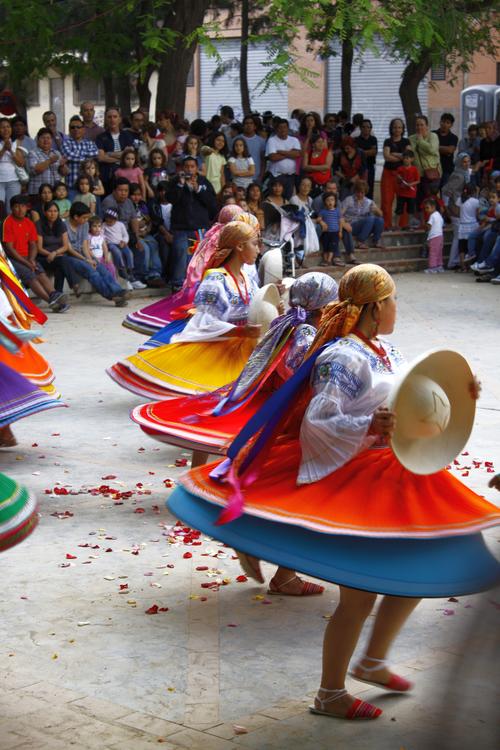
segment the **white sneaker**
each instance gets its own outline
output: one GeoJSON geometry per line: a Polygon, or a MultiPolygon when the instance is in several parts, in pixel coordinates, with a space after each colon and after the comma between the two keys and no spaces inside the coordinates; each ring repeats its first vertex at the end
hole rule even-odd
{"type": "Polygon", "coordinates": [[[143,289],[147,288],[147,285],[138,280],[134,280],[136,281],[131,282],[131,285],[132,289],[143,289]]]}
{"type": "Polygon", "coordinates": [[[479,267],[479,263],[478,262],[474,262],[470,267],[472,271],[477,271],[479,267]]]}
{"type": "Polygon", "coordinates": [[[500,285],[500,275],[497,276],[491,279],[491,283],[495,285],[500,285]]]}
{"type": "Polygon", "coordinates": [[[131,291],[133,288],[132,283],[128,280],[126,280],[124,288],[129,291],[131,291]]]}

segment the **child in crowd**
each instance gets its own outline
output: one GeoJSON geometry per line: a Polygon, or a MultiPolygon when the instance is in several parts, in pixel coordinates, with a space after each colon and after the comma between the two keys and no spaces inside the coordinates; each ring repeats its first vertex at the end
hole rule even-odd
{"type": "Polygon", "coordinates": [[[77,192],[72,202],[80,202],[86,205],[89,209],[89,213],[95,214],[96,210],[96,199],[91,190],[91,184],[89,179],[86,175],[81,175],[76,179],[75,186],[77,192]]]}
{"type": "Polygon", "coordinates": [[[68,191],[66,186],[63,182],[59,182],[54,185],[54,199],[59,209],[59,214],[61,219],[67,219],[69,216],[71,206],[71,202],[68,198],[68,191]]]}
{"type": "Polygon", "coordinates": [[[203,148],[203,152],[205,160],[206,170],[206,177],[212,185],[216,194],[220,193],[226,182],[225,175],[225,169],[227,162],[227,158],[228,152],[226,139],[223,133],[215,133],[210,140],[209,146],[203,148]]]}
{"type": "Polygon", "coordinates": [[[339,242],[341,233],[345,225],[340,209],[337,204],[337,196],[332,193],[326,193],[323,198],[324,207],[318,212],[318,216],[316,220],[319,224],[322,230],[320,240],[322,248],[322,260],[319,266],[331,266],[329,265],[342,266],[346,265],[340,260],[339,242]]]}
{"type": "Polygon", "coordinates": [[[111,208],[105,211],[103,233],[114,263],[118,271],[118,275],[127,280],[126,289],[142,289],[147,286],[134,278],[134,258],[133,253],[128,245],[129,241],[129,236],[124,223],[118,220],[118,213],[115,209],[111,208]]]}
{"type": "Polygon", "coordinates": [[[151,198],[155,197],[155,190],[160,182],[168,180],[167,159],[165,152],[159,148],[154,148],[149,152],[148,165],[144,171],[144,179],[146,188],[147,196],[151,198]]]}
{"type": "Polygon", "coordinates": [[[479,198],[480,205],[478,211],[478,216],[479,226],[474,230],[470,234],[467,241],[467,255],[465,258],[465,263],[471,263],[476,260],[478,240],[482,243],[484,235],[492,226],[494,222],[500,218],[500,209],[499,196],[495,190],[490,190],[487,197],[488,199],[487,204],[483,199],[479,198]]]}
{"type": "Polygon", "coordinates": [[[246,141],[242,137],[237,137],[233,142],[231,156],[228,161],[229,168],[232,178],[233,183],[238,186],[246,188],[252,183],[255,175],[255,163],[253,159],[250,155],[246,141]]]}
{"type": "Polygon", "coordinates": [[[427,273],[440,273],[444,272],[443,265],[443,253],[444,235],[443,231],[444,223],[443,218],[437,207],[437,201],[433,198],[429,198],[424,201],[423,207],[424,211],[428,218],[426,224],[428,231],[427,240],[429,248],[428,261],[428,268],[424,270],[427,273]]]}
{"type": "Polygon", "coordinates": [[[83,161],[80,167],[80,174],[89,178],[92,194],[99,198],[105,195],[105,191],[100,176],[98,163],[96,159],[89,158],[83,161]]]}
{"type": "MultiPolygon", "coordinates": [[[[416,211],[416,205],[417,187],[420,181],[420,174],[418,168],[414,166],[414,152],[408,149],[403,154],[403,165],[396,168],[397,188],[397,196],[396,215],[401,216],[406,211],[411,221],[416,211]]],[[[405,229],[412,229],[410,223],[405,229]]]]}
{"type": "Polygon", "coordinates": [[[147,203],[143,200],[139,184],[131,183],[129,190],[129,196],[133,203],[136,209],[136,215],[138,222],[138,238],[143,247],[142,259],[143,275],[147,286],[161,288],[166,285],[162,278],[162,263],[160,259],[159,245],[158,241],[153,235],[153,223],[147,203]]]}
{"type": "Polygon", "coordinates": [[[429,189],[429,194],[428,198],[423,201],[420,206],[420,209],[422,213],[423,225],[422,229],[426,229],[428,221],[430,215],[429,210],[429,206],[425,204],[427,204],[428,199],[434,201],[436,208],[443,217],[443,221],[446,213],[446,208],[444,203],[442,199],[439,194],[439,187],[431,186],[429,189]]]}
{"type": "Polygon", "coordinates": [[[110,273],[116,281],[117,277],[116,269],[112,261],[112,258],[104,236],[101,218],[94,216],[89,219],[89,249],[92,256],[96,261],[104,266],[110,273]]]}
{"type": "Polygon", "coordinates": [[[467,183],[464,187],[461,198],[458,199],[457,205],[460,209],[458,236],[459,240],[460,272],[467,271],[467,265],[464,260],[468,254],[468,238],[479,228],[478,217],[478,212],[480,207],[480,203],[477,197],[478,190],[476,186],[471,183],[467,183]]]}
{"type": "Polygon", "coordinates": [[[120,160],[120,165],[115,173],[115,177],[123,177],[129,180],[129,183],[134,183],[139,184],[141,191],[143,200],[146,200],[146,188],[142,169],[139,165],[136,150],[132,147],[126,147],[122,152],[120,160]]]}

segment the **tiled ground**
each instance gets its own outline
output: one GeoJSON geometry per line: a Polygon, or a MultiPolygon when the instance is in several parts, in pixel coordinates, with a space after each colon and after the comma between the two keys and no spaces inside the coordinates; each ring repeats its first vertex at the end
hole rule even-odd
{"type": "MultiPolygon", "coordinates": [[[[164,480],[183,471],[173,465],[183,452],[151,442],[127,417],[127,410],[140,401],[113,384],[104,373],[104,366],[133,351],[141,337],[120,327],[122,312],[103,303],[76,304],[66,316],[51,316],[42,350],[54,366],[58,385],[70,408],[39,415],[16,425],[19,448],[0,452],[0,469],[29,484],[42,499],[40,528],[28,541],[2,556],[0,647],[0,750],[57,750],[70,747],[82,750],[123,750],[153,747],[217,750],[236,747],[258,750],[349,748],[365,750],[491,749],[499,746],[495,725],[500,595],[494,592],[453,602],[432,599],[422,603],[394,647],[393,659],[400,673],[416,680],[412,696],[392,696],[360,684],[351,688],[384,708],[384,717],[368,726],[310,716],[306,708],[318,685],[322,631],[338,597],[336,587],[329,585],[324,596],[306,600],[266,597],[265,588],[235,580],[240,571],[230,551],[205,538],[198,547],[168,543],[173,521],[166,510],[164,480]],[[117,506],[112,499],[86,491],[104,484],[136,493],[117,506]],[[217,592],[200,585],[227,578],[231,581],[217,592]],[[44,490],[66,485],[69,495],[44,494],[44,490]],[[169,611],[145,615],[152,604],[169,611]]],[[[399,276],[399,322],[394,338],[410,357],[437,345],[464,351],[483,380],[484,388],[469,454],[499,463],[500,385],[498,374],[499,289],[451,274],[433,277],[414,275],[399,276]]],[[[488,475],[480,468],[465,480],[484,493],[488,475]]],[[[500,537],[496,529],[487,535],[496,550],[500,537]]]]}

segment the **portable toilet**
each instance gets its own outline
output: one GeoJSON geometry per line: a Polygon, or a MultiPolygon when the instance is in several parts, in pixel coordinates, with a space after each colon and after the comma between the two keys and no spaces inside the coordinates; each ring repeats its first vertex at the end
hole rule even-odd
{"type": "Polygon", "coordinates": [[[461,93],[461,130],[463,138],[466,135],[469,124],[477,124],[494,119],[495,113],[495,94],[498,89],[497,85],[489,84],[466,87],[461,93]]]}
{"type": "Polygon", "coordinates": [[[496,120],[500,127],[500,87],[499,85],[496,89],[494,96],[494,108],[493,119],[497,119],[496,120]]]}

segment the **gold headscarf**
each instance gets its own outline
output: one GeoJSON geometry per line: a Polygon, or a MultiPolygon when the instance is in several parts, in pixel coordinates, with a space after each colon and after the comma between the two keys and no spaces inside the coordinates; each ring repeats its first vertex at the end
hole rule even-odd
{"type": "Polygon", "coordinates": [[[238,244],[242,244],[258,236],[259,232],[258,220],[251,215],[246,213],[239,216],[237,220],[229,222],[223,227],[219,236],[218,247],[213,257],[211,267],[215,268],[221,265],[228,257],[238,244]]]}
{"type": "Polygon", "coordinates": [[[366,263],[352,268],[341,278],[338,291],[338,301],[328,304],[324,309],[316,337],[307,355],[309,355],[326,343],[336,337],[346,337],[356,325],[363,309],[364,305],[386,299],[395,291],[395,284],[387,271],[378,265],[366,263]]]}

